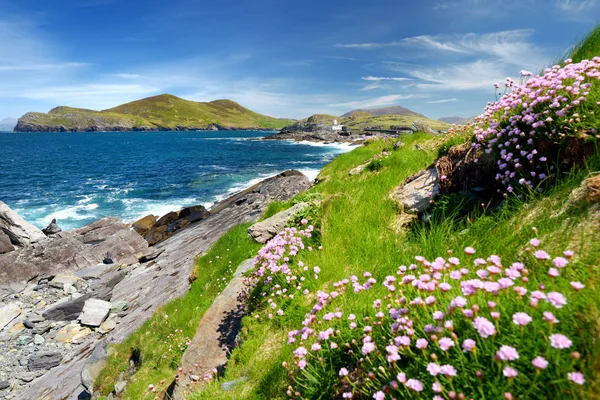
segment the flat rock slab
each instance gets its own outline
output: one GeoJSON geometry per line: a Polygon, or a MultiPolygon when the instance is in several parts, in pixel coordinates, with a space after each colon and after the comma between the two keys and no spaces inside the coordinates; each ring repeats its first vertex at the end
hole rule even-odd
{"type": "Polygon", "coordinates": [[[398,203],[405,213],[418,214],[423,212],[430,208],[432,199],[438,196],[440,192],[437,170],[433,167],[420,172],[398,187],[391,193],[390,197],[398,203]]]}
{"type": "Polygon", "coordinates": [[[72,323],[65,326],[59,330],[56,334],[55,339],[57,342],[66,343],[77,342],[89,335],[92,332],[90,328],[84,327],[76,323],[72,323]]]}
{"type": "Polygon", "coordinates": [[[248,233],[259,243],[265,243],[279,233],[284,230],[285,227],[296,213],[308,206],[308,203],[298,203],[290,208],[280,212],[264,220],[253,225],[248,229],[248,233]]]}
{"type": "Polygon", "coordinates": [[[177,400],[181,400],[203,383],[202,377],[215,369],[221,372],[227,361],[230,353],[234,346],[234,342],[241,326],[241,320],[245,313],[245,304],[241,303],[237,298],[244,288],[242,275],[254,267],[254,259],[249,259],[239,265],[232,279],[224,290],[214,301],[212,305],[205,313],[201,320],[193,339],[183,355],[180,365],[184,371],[193,370],[192,374],[181,376],[175,387],[173,398],[177,400]]]}
{"type": "Polygon", "coordinates": [[[59,365],[62,360],[62,354],[60,353],[47,352],[45,353],[37,354],[32,356],[29,360],[27,366],[29,371],[41,370],[45,370],[53,368],[59,365]]]}
{"type": "Polygon", "coordinates": [[[44,241],[47,239],[41,230],[31,224],[25,220],[18,214],[7,206],[4,202],[0,201],[0,230],[10,237],[12,243],[19,246],[25,246],[29,244],[44,241]]]}
{"type": "Polygon", "coordinates": [[[109,314],[111,307],[111,303],[107,301],[96,299],[88,299],[85,303],[81,315],[79,316],[79,320],[82,325],[96,327],[101,325],[109,314]]]}
{"type": "Polygon", "coordinates": [[[20,315],[22,311],[19,305],[15,303],[10,303],[0,308],[0,331],[13,321],[14,319],[20,315]]]}
{"type": "Polygon", "coordinates": [[[61,289],[65,289],[66,286],[72,286],[76,283],[82,279],[72,275],[62,274],[57,274],[49,283],[49,285],[55,288],[61,289]]]}

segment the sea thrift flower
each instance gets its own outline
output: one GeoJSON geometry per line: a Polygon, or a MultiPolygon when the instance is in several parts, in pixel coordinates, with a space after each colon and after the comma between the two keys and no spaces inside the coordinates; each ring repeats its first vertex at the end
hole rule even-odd
{"type": "Polygon", "coordinates": [[[585,379],[583,374],[580,372],[572,372],[568,373],[568,379],[573,382],[579,385],[583,385],[585,383],[585,379]]]}
{"type": "Polygon", "coordinates": [[[457,375],[457,372],[454,366],[446,364],[446,365],[441,366],[440,373],[443,375],[447,376],[452,377],[457,375]]]}
{"type": "Polygon", "coordinates": [[[517,351],[514,347],[504,345],[500,347],[500,348],[496,353],[496,358],[497,360],[508,361],[512,361],[519,358],[519,355],[517,351]]]}
{"type": "Polygon", "coordinates": [[[549,254],[542,250],[538,250],[534,252],[534,255],[537,259],[542,260],[549,260],[550,258],[549,254]]]}
{"type": "Polygon", "coordinates": [[[348,370],[345,368],[341,368],[339,371],[339,376],[347,376],[348,374],[348,370]]]}
{"type": "Polygon", "coordinates": [[[455,345],[454,341],[451,339],[446,337],[442,337],[438,342],[439,347],[444,351],[448,351],[451,347],[455,345]]]}
{"type": "Polygon", "coordinates": [[[548,365],[548,361],[542,357],[540,356],[537,357],[532,360],[532,362],[533,366],[538,369],[545,369],[548,365]]]}
{"type": "Polygon", "coordinates": [[[473,325],[478,332],[481,337],[486,338],[492,336],[496,334],[496,330],[494,324],[490,322],[490,321],[483,317],[476,317],[473,323],[473,325]]]}
{"type": "Polygon", "coordinates": [[[406,386],[407,388],[416,392],[420,392],[423,390],[423,386],[422,382],[416,379],[408,379],[406,382],[406,386]]]}
{"type": "Polygon", "coordinates": [[[563,268],[568,264],[568,260],[562,257],[557,257],[553,259],[553,264],[558,268],[563,268]]]}
{"type": "Polygon", "coordinates": [[[559,320],[557,319],[556,318],[552,312],[544,312],[543,315],[544,320],[552,324],[556,324],[559,323],[559,320]]]}
{"type": "Polygon", "coordinates": [[[525,326],[528,324],[532,321],[532,318],[527,314],[523,312],[518,312],[514,314],[513,313],[512,320],[515,325],[525,326]]]}
{"type": "Polygon", "coordinates": [[[430,363],[429,363],[426,369],[432,376],[436,376],[437,375],[441,372],[441,367],[437,364],[432,362],[430,363]]]}
{"type": "Polygon", "coordinates": [[[570,348],[572,344],[572,341],[567,337],[561,334],[556,333],[558,334],[553,334],[549,337],[551,346],[557,349],[563,349],[570,348]]]}
{"type": "Polygon", "coordinates": [[[417,339],[416,344],[417,348],[423,350],[428,347],[428,342],[426,339],[420,338],[421,339],[417,339]]]}
{"type": "Polygon", "coordinates": [[[570,284],[574,290],[578,291],[582,290],[585,286],[580,282],[570,282],[570,284]]]}
{"type": "Polygon", "coordinates": [[[467,352],[471,351],[475,348],[476,344],[476,343],[474,340],[470,339],[465,339],[463,342],[462,347],[464,352],[467,352]]]}
{"type": "Polygon", "coordinates": [[[566,300],[565,296],[558,292],[551,292],[547,294],[547,296],[546,300],[551,304],[558,309],[562,308],[563,306],[567,304],[567,300],[566,300]]]}
{"type": "Polygon", "coordinates": [[[510,367],[505,367],[503,370],[503,375],[508,378],[514,378],[518,376],[518,371],[510,367]]]}
{"type": "Polygon", "coordinates": [[[377,400],[384,400],[385,398],[385,393],[381,391],[377,391],[373,396],[374,399],[377,400]]]}
{"type": "Polygon", "coordinates": [[[466,247],[464,250],[464,252],[468,255],[473,255],[475,253],[475,249],[471,247],[466,247]]]}

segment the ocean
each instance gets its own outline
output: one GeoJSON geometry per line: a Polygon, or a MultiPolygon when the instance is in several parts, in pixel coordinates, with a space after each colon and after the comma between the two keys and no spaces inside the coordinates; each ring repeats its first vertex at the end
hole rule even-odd
{"type": "Polygon", "coordinates": [[[259,139],[270,133],[243,131],[223,131],[191,132],[174,131],[170,132],[100,132],[78,133],[0,133],[0,152],[2,161],[0,171],[0,199],[34,225],[43,228],[55,217],[62,229],[73,229],[107,216],[116,216],[130,223],[148,214],[162,215],[186,206],[201,204],[208,207],[218,201],[263,179],[289,169],[297,169],[313,180],[322,167],[338,155],[352,149],[350,145],[264,140],[259,139]]]}

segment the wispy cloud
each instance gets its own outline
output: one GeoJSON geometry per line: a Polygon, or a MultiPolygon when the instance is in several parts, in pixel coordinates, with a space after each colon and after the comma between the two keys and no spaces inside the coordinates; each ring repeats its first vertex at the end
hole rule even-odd
{"type": "Polygon", "coordinates": [[[409,81],[413,80],[411,78],[399,77],[385,77],[365,76],[367,77],[363,77],[360,79],[367,81],[409,81]]]}
{"type": "Polygon", "coordinates": [[[593,8],[598,4],[597,0],[556,0],[555,4],[557,9],[563,12],[569,12],[580,13],[589,10],[593,8]]]}
{"type": "Polygon", "coordinates": [[[456,98],[451,98],[447,99],[437,100],[430,101],[426,101],[426,103],[431,104],[449,103],[458,101],[458,99],[456,98]]]}
{"type": "Polygon", "coordinates": [[[90,64],[86,63],[68,62],[63,63],[47,64],[22,64],[18,63],[10,64],[0,64],[0,71],[8,72],[13,71],[37,71],[60,70],[78,68],[89,66],[90,64]]]}

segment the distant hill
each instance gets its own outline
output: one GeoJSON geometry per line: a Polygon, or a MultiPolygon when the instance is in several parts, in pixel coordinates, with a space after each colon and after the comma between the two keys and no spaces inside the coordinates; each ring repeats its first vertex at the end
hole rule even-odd
{"type": "Polygon", "coordinates": [[[17,124],[17,119],[13,118],[5,118],[1,120],[0,121],[0,131],[13,131],[14,128],[17,124]]]}
{"type": "Polygon", "coordinates": [[[279,119],[256,113],[230,100],[219,100],[208,102],[198,102],[187,100],[168,94],[164,94],[135,101],[102,111],[91,110],[61,106],[53,109],[46,113],[29,112],[19,119],[15,130],[25,132],[48,131],[142,131],[165,130],[220,130],[249,129],[264,130],[279,129],[293,121],[283,119],[279,119]]]}
{"type": "Polygon", "coordinates": [[[376,116],[387,115],[415,116],[422,118],[427,118],[423,115],[415,112],[406,108],[399,106],[391,106],[389,107],[378,108],[370,109],[356,109],[346,113],[341,116],[345,118],[350,117],[358,113],[364,113],[376,116]]]}
{"type": "Polygon", "coordinates": [[[461,124],[465,124],[474,120],[474,117],[466,117],[452,116],[450,117],[442,117],[437,119],[440,121],[445,122],[451,124],[455,124],[459,125],[461,124]]]}

